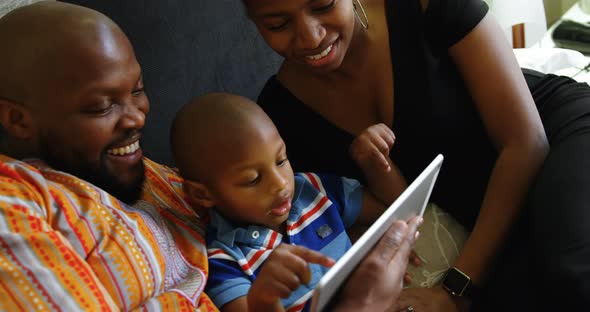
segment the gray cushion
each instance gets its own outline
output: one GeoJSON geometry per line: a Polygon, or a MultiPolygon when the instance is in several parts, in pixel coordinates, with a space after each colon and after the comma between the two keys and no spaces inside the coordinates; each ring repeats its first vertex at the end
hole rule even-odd
{"type": "Polygon", "coordinates": [[[68,0],[67,2],[78,4],[98,10],[111,18],[120,26],[130,39],[143,70],[146,91],[150,99],[151,111],[144,132],[143,144],[146,156],[161,163],[173,165],[169,145],[169,127],[175,112],[192,97],[214,91],[223,91],[244,95],[254,100],[268,77],[277,71],[280,59],[264,42],[257,32],[253,23],[247,19],[241,0],[125,0],[68,0]]]}

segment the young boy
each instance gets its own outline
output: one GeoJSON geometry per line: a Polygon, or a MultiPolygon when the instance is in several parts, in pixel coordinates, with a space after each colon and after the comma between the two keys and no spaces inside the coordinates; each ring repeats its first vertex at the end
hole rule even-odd
{"type": "MultiPolygon", "coordinates": [[[[308,173],[294,174],[288,161],[286,146],[272,121],[253,101],[234,95],[217,93],[203,96],[194,100],[177,113],[171,132],[172,146],[176,164],[185,180],[184,188],[188,197],[194,205],[210,208],[210,224],[207,231],[207,241],[210,272],[206,292],[223,311],[299,311],[305,307],[315,285],[330,266],[350,248],[351,242],[345,230],[370,225],[400,191],[376,183],[380,188],[368,188],[378,195],[365,191],[357,181],[333,176],[308,173]]],[[[374,178],[390,176],[391,169],[388,154],[394,140],[393,132],[383,125],[375,125],[363,132],[352,145],[351,152],[362,168],[375,168],[371,174],[374,178]]]]}

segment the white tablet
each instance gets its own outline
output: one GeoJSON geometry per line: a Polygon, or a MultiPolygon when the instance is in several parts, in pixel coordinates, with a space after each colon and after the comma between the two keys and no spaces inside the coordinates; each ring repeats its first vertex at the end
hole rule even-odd
{"type": "Polygon", "coordinates": [[[407,188],[374,223],[352,246],[319,281],[314,290],[311,306],[311,311],[323,311],[349,275],[374,246],[392,224],[397,220],[408,220],[415,216],[422,216],[424,212],[437,177],[443,160],[443,156],[439,154],[427,167],[407,188]]]}

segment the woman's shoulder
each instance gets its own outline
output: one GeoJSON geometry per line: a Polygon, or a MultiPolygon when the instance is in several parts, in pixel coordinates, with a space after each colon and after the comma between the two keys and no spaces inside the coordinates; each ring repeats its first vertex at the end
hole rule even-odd
{"type": "Polygon", "coordinates": [[[261,105],[269,100],[277,97],[281,95],[284,91],[284,87],[277,79],[276,75],[271,75],[266,82],[258,95],[257,102],[261,105]]]}
{"type": "MultiPolygon", "coordinates": [[[[390,4],[398,0],[358,0],[363,4],[367,6],[368,8],[381,9],[386,8],[388,3],[390,4]]],[[[405,0],[411,2],[419,3],[419,4],[423,11],[425,11],[428,6],[430,1],[436,1],[434,0],[405,0]]]]}
{"type": "Polygon", "coordinates": [[[279,80],[275,74],[269,78],[259,94],[257,100],[257,104],[276,122],[285,118],[289,118],[288,116],[294,117],[293,115],[299,115],[300,111],[299,107],[303,105],[296,96],[291,93],[279,80]]]}

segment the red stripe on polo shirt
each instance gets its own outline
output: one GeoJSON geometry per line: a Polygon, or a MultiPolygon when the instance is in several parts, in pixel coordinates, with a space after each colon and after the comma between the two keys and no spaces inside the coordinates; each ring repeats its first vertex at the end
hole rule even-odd
{"type": "Polygon", "coordinates": [[[279,234],[275,231],[272,231],[270,240],[269,241],[267,245],[268,250],[273,248],[278,235],[279,234]]]}
{"type": "Polygon", "coordinates": [[[213,256],[219,254],[225,254],[225,252],[221,249],[217,249],[217,250],[210,252],[208,252],[209,257],[210,256],[213,256]]]}
{"type": "Polygon", "coordinates": [[[305,174],[308,178],[312,184],[317,190],[321,191],[319,184],[319,183],[314,175],[310,173],[305,173],[305,174]]]}
{"type": "Polygon", "coordinates": [[[301,304],[290,308],[285,311],[287,312],[294,312],[301,311],[304,307],[307,302],[305,302],[301,304]]]}
{"type": "Polygon", "coordinates": [[[290,232],[291,231],[298,227],[302,224],[313,215],[318,212],[323,205],[328,201],[328,197],[324,196],[318,203],[314,208],[309,211],[304,215],[295,223],[291,225],[288,225],[287,228],[290,232]]]}
{"type": "Polygon", "coordinates": [[[265,251],[266,250],[259,250],[250,258],[246,264],[242,265],[241,266],[242,270],[246,271],[250,270],[252,265],[258,260],[265,251]]]}

